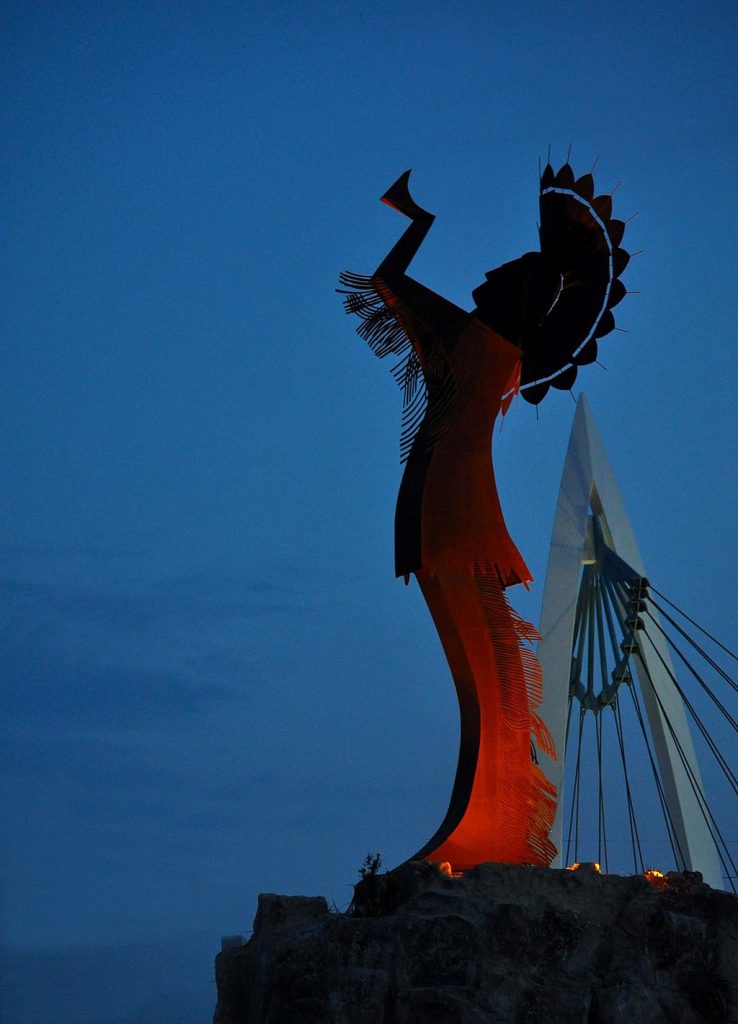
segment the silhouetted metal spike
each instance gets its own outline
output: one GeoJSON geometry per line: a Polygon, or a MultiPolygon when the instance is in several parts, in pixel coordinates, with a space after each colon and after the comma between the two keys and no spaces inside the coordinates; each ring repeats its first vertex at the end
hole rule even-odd
{"type": "Polygon", "coordinates": [[[630,260],[630,256],[626,250],[618,247],[612,253],[613,272],[616,277],[619,277],[623,272],[627,266],[630,260]]]}
{"type": "Polygon", "coordinates": [[[621,281],[616,279],[612,283],[610,287],[610,291],[607,304],[607,308],[610,309],[617,305],[623,299],[627,292],[625,287],[621,281]]]}
{"type": "Polygon", "coordinates": [[[574,175],[571,166],[566,162],[555,175],[555,186],[563,188],[573,188],[574,184],[574,175]]]}
{"type": "Polygon", "coordinates": [[[607,309],[603,314],[594,332],[593,337],[598,338],[605,336],[615,328],[615,322],[613,314],[607,309]]]}
{"type": "Polygon", "coordinates": [[[544,169],[541,179],[540,186],[542,190],[553,186],[555,182],[555,173],[550,163],[548,163],[544,169]]]}
{"type": "Polygon", "coordinates": [[[585,174],[574,182],[574,190],[583,198],[589,202],[593,199],[594,193],[594,180],[591,174],[585,174]]]}
{"type": "Polygon", "coordinates": [[[592,203],[592,207],[600,218],[602,220],[606,222],[610,219],[612,212],[612,196],[605,194],[593,198],[592,203]]]}

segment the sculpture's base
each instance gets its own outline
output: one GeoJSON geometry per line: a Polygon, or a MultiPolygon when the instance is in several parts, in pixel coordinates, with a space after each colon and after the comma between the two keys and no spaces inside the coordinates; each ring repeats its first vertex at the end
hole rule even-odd
{"type": "Polygon", "coordinates": [[[352,915],[330,914],[324,899],[260,895],[252,939],[244,946],[223,951],[216,959],[218,998],[214,1024],[503,1024],[524,1021],[528,1024],[660,1024],[738,1021],[738,898],[702,885],[698,876],[670,875],[659,889],[640,876],[604,876],[586,868],[575,872],[485,863],[457,878],[448,878],[430,863],[416,862],[359,884],[352,915]]]}

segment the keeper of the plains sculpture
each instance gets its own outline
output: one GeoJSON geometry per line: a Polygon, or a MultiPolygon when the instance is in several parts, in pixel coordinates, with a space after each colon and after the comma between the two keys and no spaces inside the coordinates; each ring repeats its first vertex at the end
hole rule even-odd
{"type": "Polygon", "coordinates": [[[472,292],[475,306],[469,313],[411,278],[406,272],[435,218],[413,201],[408,188],[409,170],[382,196],[382,201],[410,219],[410,226],[371,276],[341,274],[346,310],[362,320],[357,330],[379,357],[395,356],[394,375],[404,399],[401,456],[405,464],[395,514],[395,575],[415,576],[434,621],[454,679],[460,707],[461,734],[458,764],[448,811],[439,829],[413,858],[447,863],[457,872],[486,861],[549,865],[557,852],[549,837],[556,807],[556,790],[537,765],[536,749],[556,757],[552,738],[538,714],[544,681],[531,645],[538,637],[535,628],[518,616],[507,601],[506,589],[533,578],[507,530],[497,494],[491,456],[493,425],[517,393],[536,406],[551,388],[570,390],[581,366],[596,361],[599,339],[614,329],[612,309],[626,294],[619,277],[630,258],[620,246],[625,224],[613,219],[610,195],[595,196],[591,173],[576,179],[568,162],[556,174],[549,163],[540,179],[540,252],[531,252],[486,274],[486,281],[472,292]]]}

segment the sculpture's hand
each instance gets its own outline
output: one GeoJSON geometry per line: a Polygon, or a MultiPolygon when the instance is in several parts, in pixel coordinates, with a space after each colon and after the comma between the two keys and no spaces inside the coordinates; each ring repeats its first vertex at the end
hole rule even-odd
{"type": "Polygon", "coordinates": [[[382,202],[406,216],[410,218],[412,222],[384,260],[377,269],[374,276],[382,279],[387,283],[398,284],[424,239],[436,216],[421,208],[412,198],[409,191],[408,182],[411,170],[404,172],[381,198],[382,202]]]}
{"type": "Polygon", "coordinates": [[[433,220],[434,216],[419,206],[411,197],[408,184],[411,170],[406,170],[384,194],[380,201],[408,217],[412,220],[433,220]]]}

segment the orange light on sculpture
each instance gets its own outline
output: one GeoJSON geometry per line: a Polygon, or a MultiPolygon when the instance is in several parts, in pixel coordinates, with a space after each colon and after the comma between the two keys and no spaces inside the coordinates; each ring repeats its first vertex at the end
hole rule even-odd
{"type": "Polygon", "coordinates": [[[575,862],[567,867],[566,870],[571,871],[576,871],[582,868],[594,870],[597,873],[601,873],[601,866],[599,862],[575,862]]]}
{"type": "Polygon", "coordinates": [[[392,372],[404,395],[401,457],[405,465],[395,513],[395,573],[407,583],[414,574],[435,625],[456,686],[461,720],[460,752],[450,802],[443,823],[413,858],[438,862],[443,873],[452,877],[485,861],[549,866],[557,852],[549,837],[556,811],[556,789],[539,765],[538,752],[555,761],[555,743],[539,713],[543,698],[542,670],[531,646],[541,637],[510,607],[505,590],[533,578],[507,529],[497,491],[491,457],[493,427],[499,414],[505,415],[516,393],[537,406],[549,389],[570,390],[580,367],[596,360],[598,340],[615,328],[611,309],[626,292],[617,278],[629,260],[619,245],[625,225],[610,218],[610,197],[595,197],[590,174],[576,180],[568,162],[557,173],[548,165],[540,178],[541,253],[530,252],[485,274],[485,281],[473,291],[474,310],[463,310],[405,273],[435,219],[411,198],[406,171],[381,199],[412,222],[371,276],[342,273],[345,310],[361,319],[358,331],[379,358],[391,355],[397,360],[392,372]]]}
{"type": "Polygon", "coordinates": [[[644,876],[649,883],[656,889],[665,889],[669,887],[669,882],[665,874],[661,871],[657,869],[649,869],[644,874],[644,876]]]}

